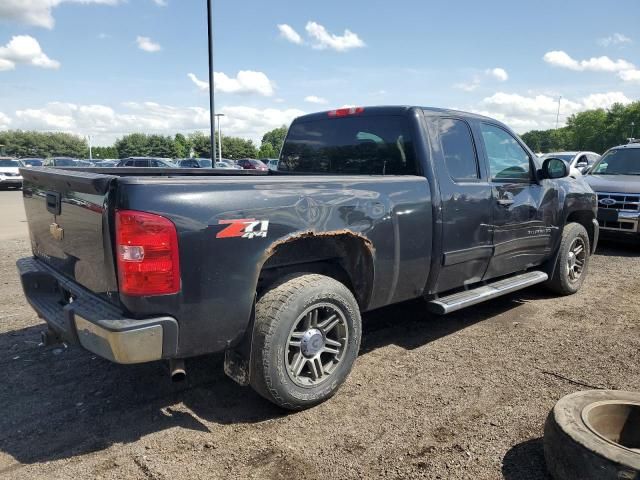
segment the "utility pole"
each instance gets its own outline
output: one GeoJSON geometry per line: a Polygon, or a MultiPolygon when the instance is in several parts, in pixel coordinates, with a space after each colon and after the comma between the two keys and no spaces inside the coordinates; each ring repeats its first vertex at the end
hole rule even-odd
{"type": "Polygon", "coordinates": [[[561,103],[562,96],[559,96],[558,101],[558,106],[556,120],[556,124],[555,129],[558,129],[559,116],[561,103]]]}
{"type": "Polygon", "coordinates": [[[214,94],[214,76],[213,53],[214,42],[213,39],[213,15],[212,0],[207,0],[208,39],[208,55],[209,77],[209,99],[210,121],[210,142],[212,166],[215,166],[216,138],[215,140],[215,117],[214,94]]]}
{"type": "Polygon", "coordinates": [[[634,136],[633,137],[634,133],[635,122],[633,121],[632,120],[630,124],[631,128],[631,134],[630,136],[633,140],[634,136]]]}
{"type": "Polygon", "coordinates": [[[89,155],[89,160],[92,160],[92,136],[90,135],[88,135],[88,139],[89,155]]]}
{"type": "MultiPolygon", "coordinates": [[[[215,114],[215,116],[218,120],[218,143],[219,161],[222,161],[222,147],[221,126],[221,117],[225,116],[225,114],[221,113],[215,114]]],[[[215,167],[214,163],[212,167],[215,167]]]]}

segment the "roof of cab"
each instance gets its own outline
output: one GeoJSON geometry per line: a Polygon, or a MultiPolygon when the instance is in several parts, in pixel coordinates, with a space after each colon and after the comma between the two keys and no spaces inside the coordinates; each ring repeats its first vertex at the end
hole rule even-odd
{"type": "Polygon", "coordinates": [[[307,114],[296,118],[295,121],[309,121],[327,118],[332,111],[350,108],[363,108],[362,112],[353,115],[364,116],[369,116],[385,114],[386,115],[402,115],[414,109],[423,110],[425,114],[446,115],[452,115],[482,120],[486,120],[503,125],[503,123],[495,119],[474,113],[444,108],[403,105],[388,105],[385,106],[343,107],[336,109],[307,114]]]}

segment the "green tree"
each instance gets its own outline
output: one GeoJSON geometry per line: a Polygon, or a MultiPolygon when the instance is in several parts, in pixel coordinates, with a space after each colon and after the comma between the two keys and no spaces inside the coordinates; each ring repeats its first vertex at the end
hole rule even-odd
{"type": "Polygon", "coordinates": [[[258,157],[261,158],[275,158],[278,154],[274,148],[271,143],[263,143],[260,148],[258,152],[258,157]]]}
{"type": "Polygon", "coordinates": [[[252,140],[249,140],[237,137],[225,136],[222,140],[222,156],[225,158],[237,159],[244,158],[256,158],[257,154],[257,150],[255,145],[252,140]]]}
{"type": "Polygon", "coordinates": [[[189,135],[188,140],[190,144],[194,151],[194,156],[200,158],[211,158],[211,153],[210,136],[206,135],[202,132],[198,131],[193,133],[189,135]]]}
{"type": "Polygon", "coordinates": [[[181,133],[177,133],[174,138],[175,150],[176,157],[180,158],[184,158],[188,157],[190,153],[191,145],[190,141],[181,133]]]}
{"type": "Polygon", "coordinates": [[[135,133],[126,135],[115,142],[115,147],[117,150],[119,158],[125,158],[135,156],[150,156],[150,150],[147,135],[139,133],[135,133]]]}
{"type": "Polygon", "coordinates": [[[275,153],[268,158],[272,158],[278,156],[280,152],[286,136],[288,128],[285,124],[280,127],[272,130],[268,132],[263,135],[261,144],[261,148],[266,146],[266,144],[270,144],[272,147],[275,153]]]}
{"type": "Polygon", "coordinates": [[[95,146],[92,149],[93,160],[114,159],[118,158],[118,152],[115,146],[95,146]]]}
{"type": "Polygon", "coordinates": [[[3,154],[11,156],[22,157],[39,157],[43,158],[55,156],[69,156],[79,158],[88,156],[88,146],[86,140],[82,138],[68,133],[52,132],[41,132],[15,130],[11,131],[0,132],[0,144],[5,145],[2,148],[3,154]]]}

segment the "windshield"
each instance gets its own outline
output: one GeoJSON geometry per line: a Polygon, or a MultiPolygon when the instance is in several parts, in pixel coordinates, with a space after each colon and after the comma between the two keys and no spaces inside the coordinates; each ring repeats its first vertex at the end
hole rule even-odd
{"type": "Polygon", "coordinates": [[[319,119],[308,121],[294,122],[286,138],[278,165],[278,171],[306,172],[304,173],[383,175],[415,174],[416,170],[413,149],[407,119],[401,116],[389,115],[372,116],[374,115],[319,119]]]}
{"type": "Polygon", "coordinates": [[[552,153],[548,153],[539,158],[542,158],[540,159],[554,158],[558,158],[562,160],[564,160],[568,162],[571,162],[575,156],[575,154],[552,153]]]}
{"type": "Polygon", "coordinates": [[[72,167],[76,166],[76,161],[72,159],[62,158],[57,158],[59,159],[54,159],[54,165],[57,166],[68,167],[72,167]]]}
{"type": "Polygon", "coordinates": [[[3,159],[1,160],[0,161],[0,167],[17,167],[15,168],[22,166],[18,161],[14,160],[7,159],[3,159]]]}
{"type": "MultiPolygon", "coordinates": [[[[198,162],[202,168],[211,168],[212,164],[211,160],[207,159],[199,159],[198,162]]],[[[219,161],[218,163],[220,163],[219,161]]]]}
{"type": "Polygon", "coordinates": [[[38,159],[25,159],[27,160],[22,160],[23,163],[28,166],[41,166],[43,165],[43,161],[38,159]]]}
{"type": "Polygon", "coordinates": [[[640,175],[640,148],[631,148],[627,149],[619,149],[609,150],[592,169],[591,174],[596,175],[640,175]]]}

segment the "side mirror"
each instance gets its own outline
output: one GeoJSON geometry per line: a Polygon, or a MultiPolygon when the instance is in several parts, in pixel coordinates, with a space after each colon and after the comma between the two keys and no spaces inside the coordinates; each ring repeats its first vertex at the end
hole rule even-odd
{"type": "Polygon", "coordinates": [[[570,165],[565,161],[561,159],[552,157],[544,160],[542,167],[542,179],[554,179],[563,178],[568,176],[570,172],[570,165]]]}

